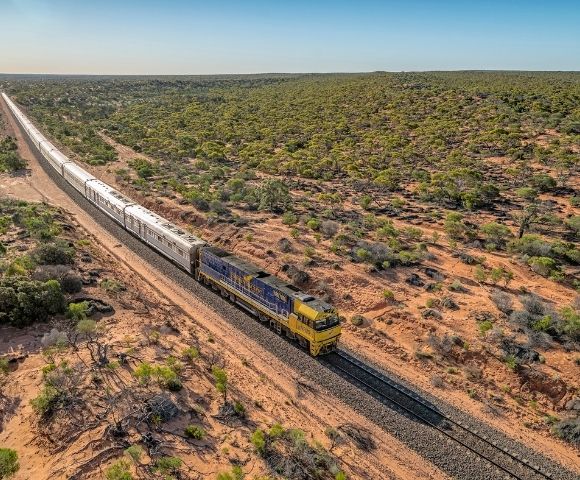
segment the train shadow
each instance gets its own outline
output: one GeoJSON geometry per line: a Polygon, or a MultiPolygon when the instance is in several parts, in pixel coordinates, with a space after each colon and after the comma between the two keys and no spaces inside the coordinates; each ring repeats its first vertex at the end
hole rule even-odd
{"type": "Polygon", "coordinates": [[[450,430],[452,427],[447,420],[445,414],[421,392],[411,388],[399,379],[370,364],[343,350],[340,350],[318,358],[319,362],[358,390],[370,396],[392,412],[402,415],[411,420],[437,429],[450,430]]]}

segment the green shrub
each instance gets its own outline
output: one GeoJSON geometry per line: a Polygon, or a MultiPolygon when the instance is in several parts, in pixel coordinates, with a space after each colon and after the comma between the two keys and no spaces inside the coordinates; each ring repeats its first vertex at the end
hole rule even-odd
{"type": "Polygon", "coordinates": [[[577,216],[572,216],[566,220],[566,225],[577,234],[580,233],[580,216],[576,215],[577,216]]]}
{"type": "Polygon", "coordinates": [[[547,277],[554,273],[558,269],[557,264],[554,260],[548,257],[532,257],[527,261],[533,271],[538,274],[547,277]]]}
{"type": "Polygon", "coordinates": [[[58,403],[61,397],[61,393],[54,387],[50,385],[46,385],[38,396],[31,400],[31,405],[34,411],[38,414],[42,416],[46,416],[50,415],[58,403]]]}
{"type": "Polygon", "coordinates": [[[237,401],[234,404],[234,411],[237,416],[241,417],[245,417],[246,412],[246,408],[245,407],[241,402],[237,401]]]}
{"type": "Polygon", "coordinates": [[[68,318],[70,318],[76,322],[87,319],[87,314],[89,307],[89,302],[85,301],[77,303],[71,303],[68,305],[66,314],[68,318]]]}
{"type": "Polygon", "coordinates": [[[510,229],[506,226],[502,224],[496,222],[492,222],[486,224],[481,227],[481,231],[483,232],[486,237],[487,241],[502,248],[506,244],[507,240],[512,236],[510,229]]]}
{"type": "Polygon", "coordinates": [[[0,374],[7,374],[9,371],[9,363],[8,359],[4,358],[0,358],[0,374]]]}
{"type": "Polygon", "coordinates": [[[212,373],[214,377],[215,382],[215,386],[218,392],[220,392],[223,396],[225,401],[227,394],[228,383],[228,379],[226,371],[216,366],[212,367],[212,373]]]}
{"type": "Polygon", "coordinates": [[[532,234],[524,234],[521,238],[511,242],[509,246],[510,250],[516,251],[516,252],[530,256],[549,256],[551,253],[552,247],[549,242],[544,241],[540,235],[532,234]]]}
{"type": "Polygon", "coordinates": [[[282,223],[286,225],[292,225],[297,224],[299,220],[297,215],[290,211],[288,211],[283,214],[282,219],[282,223]]]}
{"type": "Polygon", "coordinates": [[[183,353],[183,357],[190,362],[192,362],[199,357],[199,351],[196,347],[191,347],[184,349],[183,353]]]}
{"type": "MultiPolygon", "coordinates": [[[[231,473],[229,472],[222,472],[217,474],[216,480],[243,480],[244,478],[244,474],[242,468],[239,466],[234,466],[232,469],[231,473]]],[[[259,478],[255,477],[256,480],[259,480],[259,478]]]]}
{"type": "Polygon", "coordinates": [[[559,313],[560,321],[558,322],[557,329],[561,334],[566,335],[575,340],[580,340],[580,314],[577,310],[570,306],[562,308],[559,313]]]}
{"type": "Polygon", "coordinates": [[[389,289],[384,289],[382,293],[383,298],[387,301],[394,301],[395,297],[395,295],[393,291],[389,289]]]}
{"type": "Polygon", "coordinates": [[[43,265],[59,265],[72,264],[74,256],[74,248],[70,247],[62,242],[50,243],[43,244],[37,247],[34,252],[33,255],[37,263],[43,265]]]}
{"type": "Polygon", "coordinates": [[[485,335],[486,333],[487,332],[493,328],[493,324],[491,321],[487,320],[486,321],[480,322],[478,325],[479,330],[482,335],[485,335]]]}
{"type": "Polygon", "coordinates": [[[306,222],[306,226],[310,229],[315,231],[319,230],[320,226],[321,226],[321,222],[319,219],[315,218],[311,218],[306,222]]]}
{"type": "Polygon", "coordinates": [[[46,282],[33,281],[19,278],[5,278],[0,281],[0,324],[4,323],[17,327],[22,327],[30,325],[36,321],[46,321],[50,315],[61,313],[64,308],[64,298],[59,283],[55,280],[50,280],[46,282]]]}
{"type": "Polygon", "coordinates": [[[286,431],[283,426],[279,423],[275,423],[270,429],[268,434],[270,438],[275,439],[283,435],[286,431]]]}
{"type": "Polygon", "coordinates": [[[537,190],[541,192],[546,192],[554,189],[557,185],[556,180],[550,176],[546,174],[537,174],[532,176],[530,180],[532,186],[537,190]]]}
{"type": "Polygon", "coordinates": [[[137,445],[132,445],[126,449],[124,453],[135,463],[139,463],[142,456],[144,452],[144,450],[141,446],[137,445]]]}
{"type": "Polygon", "coordinates": [[[205,430],[202,428],[198,426],[193,425],[189,425],[185,428],[184,432],[186,436],[193,439],[200,440],[204,438],[206,434],[205,430]]]}
{"type": "Polygon", "coordinates": [[[177,457],[166,456],[160,458],[156,460],[154,466],[154,470],[164,475],[169,475],[178,473],[183,463],[181,459],[177,457]]]}
{"type": "Polygon", "coordinates": [[[264,432],[260,429],[256,429],[251,436],[251,442],[258,453],[262,456],[265,452],[266,446],[266,436],[264,432]]]}
{"type": "Polygon", "coordinates": [[[145,385],[149,383],[154,373],[154,368],[150,363],[144,362],[137,366],[133,372],[133,375],[138,379],[141,384],[145,385]]]}
{"type": "Polygon", "coordinates": [[[507,355],[504,359],[505,364],[510,370],[514,371],[518,368],[519,364],[518,360],[517,359],[514,355],[507,355]]]}
{"type": "Polygon", "coordinates": [[[8,448],[0,448],[0,479],[7,479],[12,476],[18,471],[20,466],[19,464],[18,455],[16,451],[8,448]]]}
{"type": "Polygon", "coordinates": [[[129,463],[124,460],[119,460],[113,464],[105,470],[105,478],[108,480],[133,480],[133,477],[130,471],[130,467],[129,463]]]}

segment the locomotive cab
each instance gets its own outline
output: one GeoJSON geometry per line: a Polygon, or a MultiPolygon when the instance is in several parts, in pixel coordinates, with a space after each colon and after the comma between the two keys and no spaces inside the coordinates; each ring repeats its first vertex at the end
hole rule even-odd
{"type": "Polygon", "coordinates": [[[327,353],[336,349],[341,330],[337,311],[332,306],[321,300],[301,292],[294,293],[294,308],[293,312],[290,316],[290,322],[291,326],[295,325],[295,330],[301,343],[309,348],[311,355],[315,356],[321,354],[327,353]]]}

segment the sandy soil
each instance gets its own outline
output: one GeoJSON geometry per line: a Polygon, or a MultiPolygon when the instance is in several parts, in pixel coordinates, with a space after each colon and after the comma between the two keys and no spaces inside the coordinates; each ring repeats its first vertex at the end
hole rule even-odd
{"type": "MultiPolygon", "coordinates": [[[[377,439],[378,449],[370,453],[361,451],[349,443],[336,447],[334,451],[352,478],[446,478],[443,474],[400,443],[312,385],[307,389],[298,388],[302,380],[297,376],[285,374],[284,365],[249,340],[240,346],[238,333],[221,317],[117,242],[115,238],[103,231],[91,218],[52,183],[32,155],[10,117],[9,126],[19,141],[19,152],[29,165],[28,174],[15,177],[5,176],[0,177],[1,195],[33,201],[44,201],[61,207],[67,211],[80,236],[90,239],[95,265],[130,287],[121,298],[107,298],[116,309],[115,321],[107,324],[112,342],[128,342],[143,346],[146,332],[164,327],[170,318],[172,327],[187,333],[183,335],[168,334],[163,336],[160,347],[166,352],[179,352],[188,341],[202,341],[204,351],[215,352],[227,368],[234,393],[238,398],[259,400],[263,408],[252,410],[251,421],[268,426],[279,421],[286,426],[304,429],[308,435],[328,445],[324,429],[349,422],[369,432],[377,439]]],[[[3,330],[0,354],[17,351],[22,358],[16,371],[11,373],[6,393],[17,400],[0,433],[0,445],[16,449],[19,453],[22,467],[14,480],[67,478],[95,453],[90,446],[98,432],[89,432],[81,437],[71,446],[60,450],[39,441],[33,426],[33,413],[28,401],[37,394],[40,384],[40,369],[46,362],[38,350],[44,326],[23,331],[3,330]]],[[[252,462],[252,475],[263,471],[263,465],[249,454],[248,439],[235,430],[226,429],[208,417],[208,428],[218,447],[201,455],[187,455],[183,457],[191,467],[207,477],[231,467],[228,457],[252,462]],[[226,446],[229,454],[223,453],[226,446]]],[[[210,403],[209,412],[215,412],[220,400],[209,381],[201,381],[195,390],[210,403]]],[[[156,350],[144,346],[142,352],[145,358],[155,358],[156,350]]],[[[81,472],[80,478],[102,478],[94,471],[86,474],[81,472]]]]}
{"type": "MultiPolygon", "coordinates": [[[[120,155],[118,161],[106,167],[89,167],[93,173],[160,213],[193,230],[207,240],[223,246],[281,276],[283,264],[305,262],[303,253],[307,247],[316,248],[316,254],[307,271],[315,281],[310,284],[310,291],[319,294],[330,293],[333,302],[347,318],[354,314],[363,314],[367,320],[360,328],[345,322],[342,344],[402,376],[498,428],[514,438],[519,439],[580,472],[580,457],[577,449],[551,435],[545,422],[548,415],[565,416],[564,405],[580,391],[578,353],[557,347],[541,352],[546,362],[533,368],[562,383],[566,391],[563,397],[553,398],[541,392],[533,391],[502,363],[499,353],[479,331],[477,319],[480,314],[490,315],[496,327],[509,329],[506,316],[497,309],[489,297],[496,287],[490,284],[481,284],[473,280],[475,267],[460,262],[444,237],[442,225],[394,220],[395,227],[412,226],[422,229],[425,239],[430,240],[436,231],[442,238],[436,242],[429,241],[429,251],[434,255],[419,268],[399,268],[392,272],[370,273],[362,264],[352,263],[329,252],[330,240],[318,240],[305,228],[300,228],[300,238],[292,239],[278,216],[244,211],[235,211],[251,221],[249,227],[240,228],[222,224],[209,225],[199,221],[200,213],[190,206],[181,205],[177,198],[162,196],[155,198],[146,197],[116,176],[115,170],[128,167],[129,160],[144,156],[105,137],[120,155]],[[447,333],[458,335],[469,345],[469,350],[453,365],[417,358],[416,352],[429,351],[427,340],[430,334],[441,336],[447,333]],[[435,268],[441,275],[442,291],[431,292],[409,285],[404,281],[410,273],[418,272],[426,283],[434,282],[424,275],[423,267],[435,268]],[[426,301],[451,296],[461,308],[455,311],[444,309],[440,320],[421,317],[426,301]],[[455,280],[460,280],[467,289],[465,293],[450,292],[447,287],[455,280]],[[280,253],[278,241],[283,238],[290,240],[292,252],[280,253]],[[471,367],[481,370],[483,379],[474,379],[466,372],[471,367]],[[396,301],[385,301],[382,294],[386,287],[394,292],[396,301]],[[443,380],[443,388],[434,388],[431,383],[434,376],[443,380]]],[[[535,292],[556,307],[568,305],[577,295],[574,290],[533,273],[528,266],[517,262],[504,253],[464,248],[465,252],[477,257],[484,256],[487,268],[502,267],[513,272],[514,278],[505,290],[516,298],[523,291],[535,292]]],[[[556,198],[561,215],[580,214],[579,210],[556,198]]],[[[496,219],[490,215],[478,215],[473,221],[482,224],[496,219]]],[[[499,157],[489,160],[499,168],[507,163],[507,159],[499,157]]],[[[361,208],[347,201],[345,208],[352,210],[361,208]]],[[[515,231],[516,227],[507,220],[506,224],[515,231]]],[[[578,178],[572,178],[572,183],[578,187],[578,178]]],[[[299,198],[302,192],[294,191],[293,195],[299,198]]]]}

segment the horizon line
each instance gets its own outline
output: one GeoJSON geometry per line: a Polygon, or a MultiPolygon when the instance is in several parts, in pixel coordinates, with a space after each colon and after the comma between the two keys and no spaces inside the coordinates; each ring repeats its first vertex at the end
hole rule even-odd
{"type": "Polygon", "coordinates": [[[443,73],[478,72],[543,73],[580,73],[580,70],[570,70],[554,69],[542,70],[534,69],[530,70],[524,69],[458,69],[440,70],[436,69],[424,70],[382,70],[354,71],[322,71],[318,72],[314,71],[292,71],[250,72],[240,73],[236,72],[220,73],[67,73],[35,72],[0,72],[0,76],[96,76],[112,76],[119,77],[123,76],[127,77],[146,76],[156,77],[165,76],[240,76],[265,75],[310,75],[367,74],[394,73],[443,73]]]}

